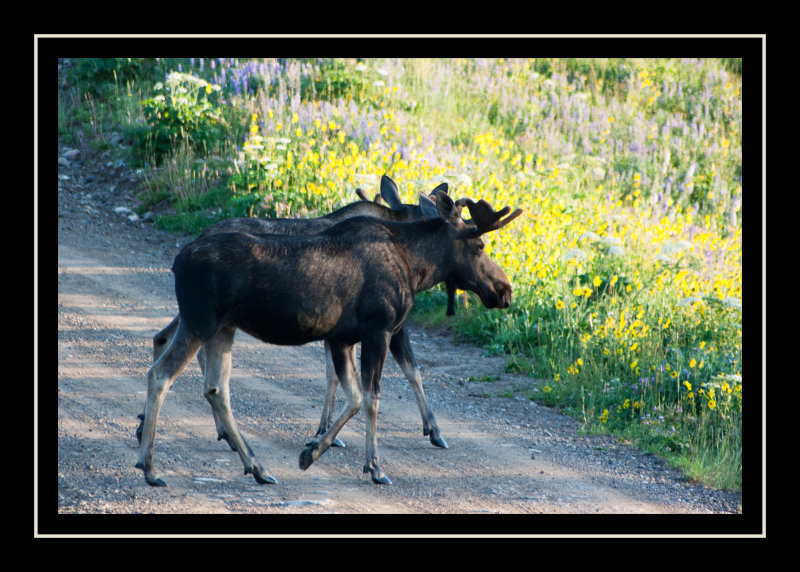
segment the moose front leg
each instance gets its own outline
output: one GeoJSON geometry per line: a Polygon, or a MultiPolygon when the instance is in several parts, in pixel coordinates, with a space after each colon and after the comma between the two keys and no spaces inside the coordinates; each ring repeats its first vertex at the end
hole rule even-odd
{"type": "Polygon", "coordinates": [[[425,397],[419,368],[411,349],[406,326],[405,325],[391,338],[390,347],[393,356],[408,380],[414,393],[423,423],[423,435],[429,436],[431,443],[436,446],[447,449],[448,445],[441,436],[434,414],[428,405],[425,397]]]}
{"type": "Polygon", "coordinates": [[[445,282],[447,297],[447,301],[446,316],[455,316],[455,305],[457,290],[454,281],[448,278],[445,282]]]}
{"type": "Polygon", "coordinates": [[[356,376],[355,351],[355,345],[345,345],[332,341],[328,344],[331,351],[330,356],[337,376],[347,398],[347,402],[345,408],[328,429],[317,439],[308,444],[306,449],[300,454],[299,465],[301,469],[305,470],[329,448],[333,445],[338,433],[347,421],[359,411],[362,401],[362,396],[356,376]]]}
{"type": "MultiPolygon", "coordinates": [[[[326,370],[326,396],[320,421],[315,437],[318,437],[327,432],[331,425],[336,389],[338,385],[338,379],[331,354],[330,342],[325,341],[324,346],[325,350],[326,370]]],[[[332,447],[345,447],[345,445],[337,436],[332,443],[332,447]]],[[[313,441],[305,443],[308,446],[312,445],[313,441]]]]}
{"type": "Polygon", "coordinates": [[[377,451],[377,421],[380,399],[380,385],[383,366],[389,347],[390,333],[378,333],[373,336],[363,336],[362,341],[361,355],[362,375],[362,389],[364,396],[364,409],[367,417],[366,432],[366,462],[364,466],[364,473],[370,472],[373,482],[377,484],[391,484],[391,481],[381,468],[377,451]]]}

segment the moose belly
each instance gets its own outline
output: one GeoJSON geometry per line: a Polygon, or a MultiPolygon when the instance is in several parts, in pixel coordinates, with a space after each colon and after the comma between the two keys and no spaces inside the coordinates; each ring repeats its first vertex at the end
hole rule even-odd
{"type": "Polygon", "coordinates": [[[302,308],[295,312],[267,311],[255,311],[237,320],[237,326],[249,334],[265,342],[280,345],[298,345],[328,337],[336,329],[341,317],[341,307],[332,305],[323,307],[302,308]]]}

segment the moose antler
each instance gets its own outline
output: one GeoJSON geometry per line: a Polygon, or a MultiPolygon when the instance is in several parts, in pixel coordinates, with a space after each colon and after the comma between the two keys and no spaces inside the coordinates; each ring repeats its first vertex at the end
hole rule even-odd
{"type": "MultiPolygon", "coordinates": [[[[364,190],[359,187],[355,191],[362,201],[369,202],[371,201],[366,194],[364,190]]],[[[372,202],[382,205],[383,201],[381,195],[377,194],[372,202]]]]}
{"type": "Polygon", "coordinates": [[[470,199],[463,199],[472,217],[472,222],[477,228],[478,234],[484,234],[501,228],[509,223],[524,212],[519,208],[505,218],[503,218],[511,209],[507,206],[498,211],[494,211],[490,204],[482,199],[476,203],[470,199]]]}

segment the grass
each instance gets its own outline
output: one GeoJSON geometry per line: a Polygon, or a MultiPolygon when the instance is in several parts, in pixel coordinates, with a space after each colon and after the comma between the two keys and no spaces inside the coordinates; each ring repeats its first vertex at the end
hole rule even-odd
{"type": "MultiPolygon", "coordinates": [[[[722,488],[741,489],[742,361],[742,59],[340,60],[197,59],[124,61],[77,66],[71,89],[59,98],[59,135],[101,147],[104,133],[119,128],[143,172],[142,209],[168,204],[173,213],[157,216],[157,225],[192,232],[228,216],[316,216],[355,199],[356,186],[376,195],[381,174],[394,178],[406,203],[445,180],[452,195],[486,199],[496,206],[522,207],[525,213],[502,231],[485,235],[487,253],[507,271],[516,295],[509,311],[487,311],[472,294],[461,293],[453,330],[461,338],[508,357],[508,370],[532,376],[540,386],[527,395],[578,417],[589,432],[609,432],[665,456],[696,480],[722,488]],[[111,78],[102,90],[84,76],[93,68],[111,78]]],[[[445,320],[443,287],[418,295],[414,318],[437,324],[445,320]]]]}

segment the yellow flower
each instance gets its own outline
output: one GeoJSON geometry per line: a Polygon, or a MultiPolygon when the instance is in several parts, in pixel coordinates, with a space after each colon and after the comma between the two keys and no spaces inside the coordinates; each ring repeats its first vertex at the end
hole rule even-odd
{"type": "Polygon", "coordinates": [[[582,295],[583,291],[584,290],[580,287],[576,287],[573,291],[573,295],[578,296],[582,295]]]}
{"type": "Polygon", "coordinates": [[[564,308],[564,304],[563,301],[559,300],[558,300],[556,304],[556,309],[560,310],[564,308]]]}
{"type": "Polygon", "coordinates": [[[596,287],[599,287],[602,283],[601,277],[597,276],[596,275],[593,281],[593,285],[596,287]]]}
{"type": "Polygon", "coordinates": [[[692,359],[689,364],[690,368],[694,368],[695,367],[697,363],[695,359],[692,359]]]}
{"type": "Polygon", "coordinates": [[[294,113],[292,117],[292,123],[297,123],[299,120],[298,114],[296,113],[294,113]]]}
{"type": "Polygon", "coordinates": [[[715,409],[716,405],[716,401],[712,398],[713,399],[709,399],[708,404],[709,409],[715,409]]]}

